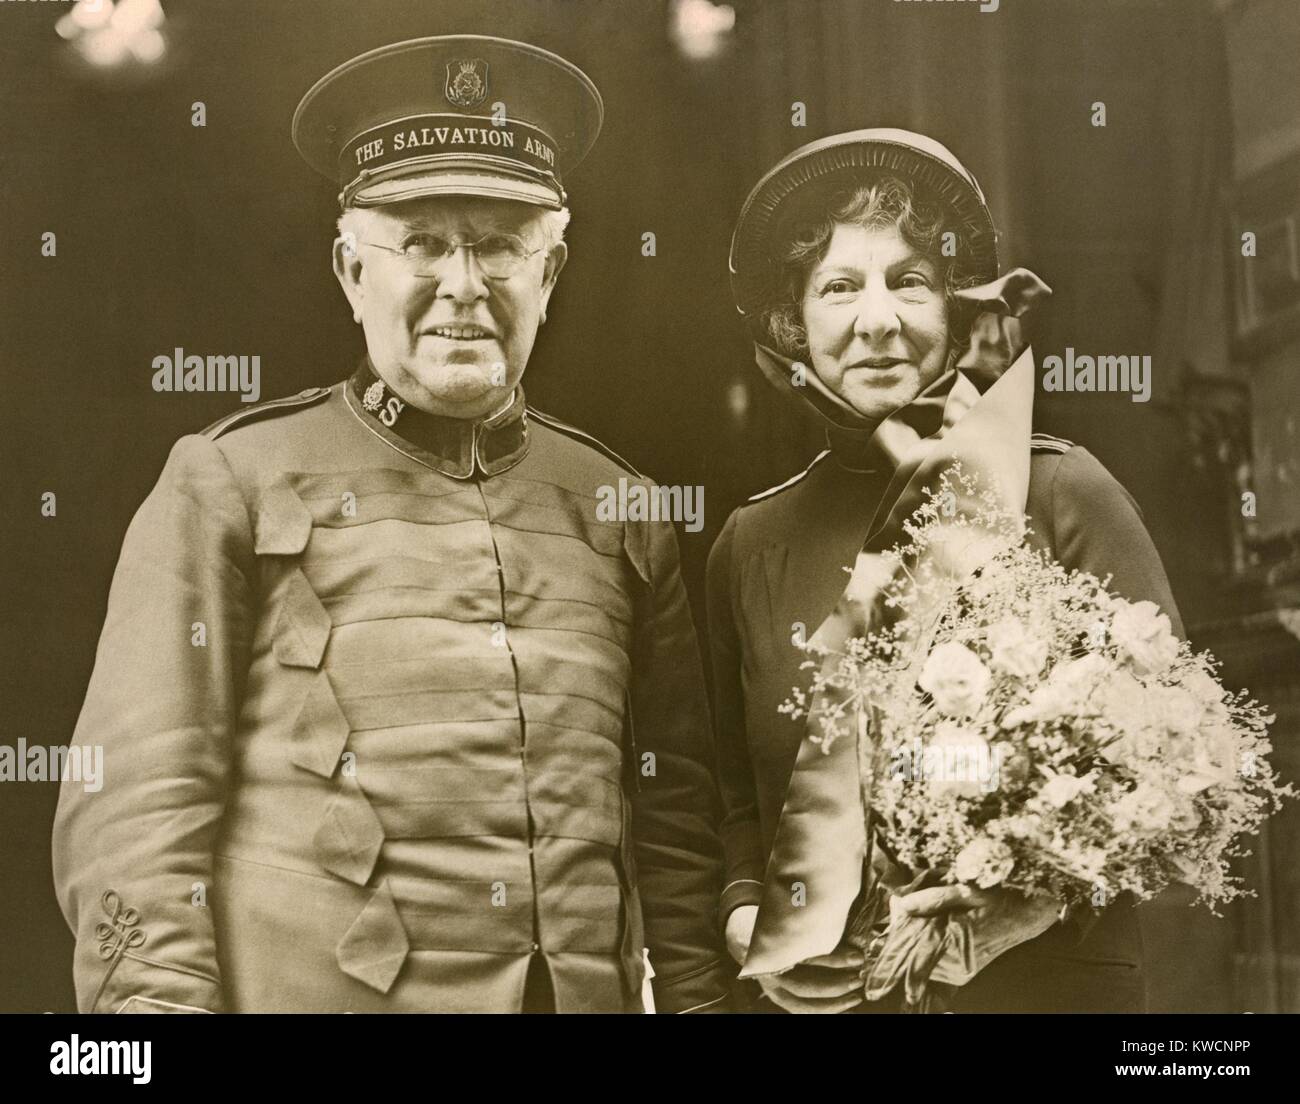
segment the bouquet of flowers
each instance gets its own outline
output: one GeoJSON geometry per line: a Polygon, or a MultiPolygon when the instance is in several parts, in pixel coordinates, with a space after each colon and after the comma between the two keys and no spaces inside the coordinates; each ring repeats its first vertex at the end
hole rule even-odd
{"type": "Polygon", "coordinates": [[[1267,764],[1269,717],[1257,703],[1220,685],[1215,660],[1174,637],[1169,619],[1151,602],[1130,602],[1108,593],[1106,580],[1065,568],[1024,541],[1024,522],[972,482],[957,464],[903,526],[907,541],[881,557],[889,579],[876,593],[875,627],[832,653],[810,643],[818,668],[809,694],[796,690],[785,711],[810,718],[810,737],[825,750],[848,733],[857,736],[871,880],[855,928],[867,953],[866,997],[876,999],[905,979],[908,1003],[922,1003],[929,979],[961,984],[1005,949],[1040,933],[1069,911],[1098,910],[1122,892],[1147,900],[1176,881],[1192,886],[1211,909],[1244,893],[1228,862],[1290,791],[1267,764]],[[993,921],[983,932],[967,917],[909,918],[889,907],[895,895],[932,883],[1013,890],[1037,908],[1034,923],[993,921]],[[951,508],[958,495],[975,506],[959,514],[951,508]],[[961,562],[981,564],[973,574],[951,569],[961,562]]]}

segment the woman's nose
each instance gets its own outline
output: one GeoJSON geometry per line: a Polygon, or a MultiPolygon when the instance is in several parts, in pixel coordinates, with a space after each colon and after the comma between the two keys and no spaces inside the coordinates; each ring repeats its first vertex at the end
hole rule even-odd
{"type": "Polygon", "coordinates": [[[858,310],[854,322],[854,332],[873,343],[893,337],[901,328],[894,296],[883,280],[869,280],[861,291],[858,300],[858,310]]]}

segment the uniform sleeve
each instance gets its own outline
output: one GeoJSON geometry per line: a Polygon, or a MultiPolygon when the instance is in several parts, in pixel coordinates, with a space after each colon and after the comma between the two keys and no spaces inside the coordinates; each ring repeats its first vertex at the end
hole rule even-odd
{"type": "Polygon", "coordinates": [[[1169,616],[1174,632],[1181,638],[1185,633],[1160,557],[1143,523],[1138,506],[1126,490],[1090,452],[1076,444],[1063,454],[1053,477],[1050,511],[1053,547],[1057,558],[1066,568],[1083,570],[1102,578],[1111,575],[1110,591],[1131,601],[1153,601],[1169,616]]]}
{"type": "MultiPolygon", "coordinates": [[[[1170,618],[1172,631],[1181,639],[1185,632],[1161,559],[1144,525],[1138,505],[1131,495],[1087,449],[1074,444],[1062,455],[1053,475],[1049,503],[1051,543],[1056,558],[1065,568],[1083,570],[1101,579],[1111,576],[1109,591],[1131,601],[1152,601],[1170,618]]],[[[1078,913],[1069,920],[1077,950],[1091,934],[1093,945],[1105,946],[1111,936],[1104,918],[1119,907],[1113,903],[1104,913],[1078,913]]],[[[1131,906],[1127,894],[1119,899],[1131,906]]]]}
{"type": "Polygon", "coordinates": [[[657,522],[644,525],[649,582],[637,603],[632,680],[632,765],[637,783],[633,798],[633,833],[646,940],[654,973],[653,984],[656,1009],[663,1012],[727,1011],[733,970],[723,946],[716,918],[721,881],[721,851],[717,833],[717,804],[708,705],[697,637],[680,571],[675,531],[670,523],[657,522]]]}
{"type": "Polygon", "coordinates": [[[63,781],[54,825],[53,864],[57,895],[76,942],[73,974],[81,1011],[222,1011],[217,951],[208,899],[213,893],[213,845],[227,791],[230,741],[249,653],[252,541],[248,513],[222,452],[207,438],[191,436],[177,442],[157,483],[128,528],[116,570],[93,672],[73,741],[84,749],[103,748],[101,788],[63,781]]]}
{"type": "Polygon", "coordinates": [[[723,925],[736,906],[760,904],[765,863],[760,832],[756,787],[747,742],[741,674],[741,649],[731,601],[734,538],[737,514],[732,512],[709,554],[707,573],[707,605],[714,694],[713,707],[717,768],[723,811],[721,833],[725,862],[720,918],[723,925]]]}

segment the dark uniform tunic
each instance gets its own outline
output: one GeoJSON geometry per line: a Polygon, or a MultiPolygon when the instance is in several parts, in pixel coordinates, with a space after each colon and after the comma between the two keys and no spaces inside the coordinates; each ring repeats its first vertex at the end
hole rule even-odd
{"type": "Polygon", "coordinates": [[[549,976],[558,1011],[640,1011],[646,946],[659,1010],[721,1008],[728,978],[716,918],[720,881],[711,744],[698,652],[670,524],[597,520],[598,487],[639,478],[589,438],[523,407],[523,397],[482,425],[401,410],[364,366],[352,381],[242,413],[178,444],[126,536],[76,742],[105,745],[105,787],[96,795],[65,785],[55,825],[55,875],[62,907],[77,937],[75,977],[81,1009],[116,1010],[133,997],[216,1011],[520,1011],[528,974],[549,976]]]}
{"type": "MultiPolygon", "coordinates": [[[[889,471],[868,472],[873,460],[859,437],[831,432],[831,447],[801,476],[732,512],[710,554],[708,570],[710,635],[715,676],[715,716],[725,817],[722,832],[727,868],[722,917],[741,904],[760,904],[762,881],[806,723],[777,711],[796,685],[808,691],[814,671],[800,668],[807,657],[794,643],[798,624],[805,639],[822,623],[842,594],[874,507],[887,486],[889,471]]],[[[1111,589],[1129,600],[1154,600],[1181,627],[1163,568],[1131,497],[1087,450],[1056,438],[1034,435],[1027,509],[1033,545],[1048,550],[1063,566],[1113,576],[1111,589]]],[[[1136,914],[1128,900],[1107,908],[1085,934],[1075,924],[1058,924],[1038,938],[1005,953],[956,993],[951,1007],[958,1011],[1129,1011],[1143,1008],[1142,954],[1136,914]]]]}

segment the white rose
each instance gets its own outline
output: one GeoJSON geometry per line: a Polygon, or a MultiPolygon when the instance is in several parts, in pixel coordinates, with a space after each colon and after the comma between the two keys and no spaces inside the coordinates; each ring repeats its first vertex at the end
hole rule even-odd
{"type": "Polygon", "coordinates": [[[1062,808],[1080,794],[1091,791],[1095,786],[1091,774],[1080,777],[1069,774],[1049,774],[1048,781],[1040,788],[1039,795],[1055,808],[1062,808]]]}
{"type": "Polygon", "coordinates": [[[1203,707],[1202,723],[1211,726],[1226,724],[1231,716],[1225,699],[1226,695],[1223,687],[1215,678],[1200,670],[1196,670],[1184,676],[1180,684],[1203,707]]]}
{"type": "Polygon", "coordinates": [[[1002,722],[1004,728],[1011,729],[1023,724],[1031,724],[1038,721],[1051,721],[1068,713],[1070,704],[1061,688],[1045,684],[1032,691],[1026,703],[1007,712],[1002,722]]]}
{"type": "Polygon", "coordinates": [[[1060,687],[1074,697],[1081,706],[1085,704],[1096,688],[1116,671],[1113,665],[1106,657],[1096,653],[1090,653],[1079,658],[1058,664],[1049,674],[1049,682],[1060,687]]]}
{"type": "Polygon", "coordinates": [[[1174,801],[1161,788],[1143,781],[1132,791],[1123,795],[1111,805],[1110,812],[1120,829],[1132,829],[1145,834],[1154,834],[1165,831],[1171,827],[1177,811],[1174,801]]]}
{"type": "Polygon", "coordinates": [[[1239,749],[1236,733],[1228,725],[1215,725],[1178,740],[1180,765],[1185,772],[1178,782],[1178,789],[1183,793],[1195,794],[1213,785],[1232,783],[1237,773],[1239,749]]]}
{"type": "Polygon", "coordinates": [[[1112,619],[1111,635],[1122,655],[1127,657],[1138,674],[1143,675],[1160,674],[1176,659],[1179,649],[1179,641],[1173,636],[1170,619],[1151,601],[1120,604],[1112,619]]]}
{"type": "Polygon", "coordinates": [[[956,717],[972,715],[984,701],[991,678],[989,671],[975,653],[955,640],[938,645],[928,656],[918,681],[921,687],[930,695],[941,712],[956,717]]]}
{"type": "Polygon", "coordinates": [[[987,889],[1002,883],[1014,868],[1014,856],[1008,845],[1001,841],[978,837],[966,845],[958,854],[954,862],[954,873],[958,880],[965,883],[974,883],[981,888],[987,889]]]}
{"type": "Polygon", "coordinates": [[[1046,641],[1029,631],[1023,622],[1016,618],[1008,618],[989,627],[986,638],[991,654],[990,663],[994,670],[1024,680],[1030,679],[1041,671],[1048,655],[1048,646],[1046,641]]]}
{"type": "Polygon", "coordinates": [[[933,790],[940,792],[953,792],[960,796],[978,796],[995,769],[994,757],[991,749],[980,733],[951,721],[943,721],[937,725],[926,746],[924,770],[925,779],[933,790]]]}
{"type": "Polygon", "coordinates": [[[1047,681],[1032,691],[1026,704],[1008,713],[1003,722],[1008,728],[1027,722],[1050,721],[1065,716],[1075,716],[1090,711],[1090,702],[1099,684],[1112,675],[1115,669],[1109,660],[1094,652],[1083,657],[1058,664],[1049,675],[1047,681]]]}
{"type": "Polygon", "coordinates": [[[1148,691],[1151,708],[1165,730],[1176,735],[1186,735],[1195,732],[1201,723],[1204,712],[1203,706],[1189,691],[1176,687],[1152,687],[1148,691]]]}
{"type": "Polygon", "coordinates": [[[1106,851],[1102,848],[1073,844],[1065,847],[1060,853],[1060,857],[1064,862],[1066,867],[1073,872],[1075,876],[1092,883],[1101,882],[1107,859],[1106,851]]]}
{"type": "Polygon", "coordinates": [[[1190,832],[1195,830],[1201,822],[1201,815],[1191,800],[1183,800],[1175,804],[1174,814],[1171,819],[1171,825],[1174,830],[1181,832],[1190,832]]]}
{"type": "Polygon", "coordinates": [[[1147,688],[1126,671],[1115,671],[1101,686],[1096,699],[1103,723],[1119,732],[1119,739],[1101,749],[1101,754],[1113,762],[1123,762],[1158,752],[1160,745],[1154,728],[1158,719],[1152,714],[1152,701],[1147,692],[1147,688]]]}

